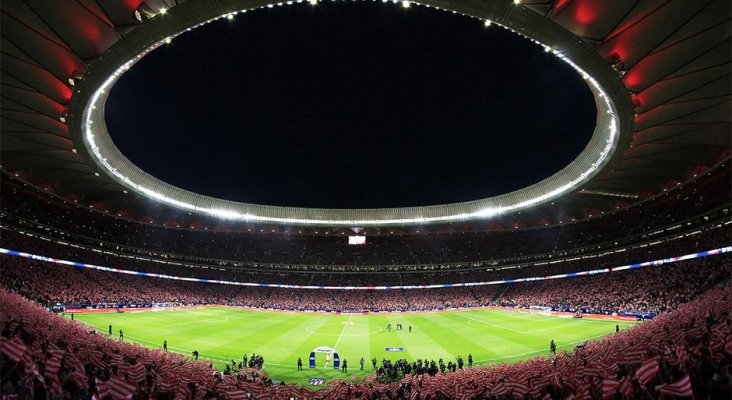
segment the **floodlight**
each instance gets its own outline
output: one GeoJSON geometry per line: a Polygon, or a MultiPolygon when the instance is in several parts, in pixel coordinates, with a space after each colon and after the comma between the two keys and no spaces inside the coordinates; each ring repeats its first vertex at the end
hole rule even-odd
{"type": "Polygon", "coordinates": [[[84,74],[80,71],[76,69],[71,73],[71,74],[68,79],[68,81],[71,86],[75,86],[81,79],[83,79],[84,74]]]}
{"type": "Polygon", "coordinates": [[[157,12],[153,9],[144,1],[138,5],[134,12],[135,19],[136,19],[140,22],[144,22],[151,19],[157,15],[157,12]]]}

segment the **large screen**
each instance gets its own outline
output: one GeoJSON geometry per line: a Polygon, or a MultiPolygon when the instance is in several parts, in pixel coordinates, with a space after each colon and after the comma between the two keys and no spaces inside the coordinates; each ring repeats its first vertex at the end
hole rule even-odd
{"type": "Polygon", "coordinates": [[[348,244],[351,245],[365,245],[366,243],[366,236],[349,236],[348,239],[348,244]]]}

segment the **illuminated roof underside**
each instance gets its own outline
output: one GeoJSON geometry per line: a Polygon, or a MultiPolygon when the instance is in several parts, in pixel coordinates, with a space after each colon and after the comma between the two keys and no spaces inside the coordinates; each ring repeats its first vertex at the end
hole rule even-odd
{"type": "MultiPolygon", "coordinates": [[[[430,5],[448,8],[489,21],[499,24],[560,50],[597,81],[615,105],[619,140],[616,150],[588,181],[547,203],[492,219],[390,228],[397,233],[456,232],[531,228],[583,220],[622,209],[690,181],[729,159],[732,152],[730,101],[731,21],[732,2],[723,0],[666,2],[533,0],[514,5],[512,0],[423,1],[430,5]]],[[[249,7],[265,6],[265,1],[237,0],[178,0],[168,12],[141,23],[134,15],[143,0],[120,0],[61,2],[32,0],[0,2],[2,13],[0,124],[0,168],[3,174],[14,175],[34,189],[109,215],[140,222],[192,229],[315,233],[356,232],[348,227],[332,230],[325,226],[301,226],[296,230],[274,223],[233,223],[156,202],[113,179],[84,146],[82,112],[94,93],[115,70],[147,47],[200,22],[249,7]]],[[[323,216],[289,214],[287,209],[276,216],[317,219],[323,216]]],[[[146,1],[156,11],[165,6],[161,0],[146,1]]],[[[366,230],[374,235],[382,231],[378,226],[366,230]]],[[[409,210],[391,216],[406,219],[409,210]]],[[[362,219],[355,212],[349,219],[362,219]]]]}
{"type": "Polygon", "coordinates": [[[609,161],[619,142],[622,114],[618,112],[616,103],[628,102],[628,94],[615,71],[588,46],[566,31],[528,10],[510,4],[488,4],[481,2],[424,1],[417,4],[460,13],[478,19],[484,24],[501,26],[529,38],[568,64],[584,78],[596,100],[597,112],[596,128],[587,146],[575,160],[556,174],[534,185],[506,194],[468,202],[418,207],[367,209],[324,209],[268,206],[237,202],[214,198],[187,191],[166,183],[141,170],[126,158],[113,143],[104,123],[104,105],[108,94],[118,78],[146,54],[188,30],[222,18],[230,18],[236,13],[263,7],[286,6],[296,2],[280,3],[269,1],[228,1],[195,13],[190,12],[199,3],[189,2],[173,8],[147,22],[145,32],[129,34],[113,46],[105,57],[91,67],[75,100],[89,98],[82,105],[80,124],[84,147],[104,172],[129,189],[162,203],[187,211],[229,220],[295,225],[365,226],[425,224],[489,218],[522,210],[553,200],[587,182],[609,161]]]}

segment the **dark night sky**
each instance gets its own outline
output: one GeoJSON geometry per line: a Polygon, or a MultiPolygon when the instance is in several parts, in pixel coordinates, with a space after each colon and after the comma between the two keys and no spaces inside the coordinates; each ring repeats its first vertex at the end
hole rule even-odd
{"type": "Polygon", "coordinates": [[[142,169],[170,183],[192,191],[221,198],[263,204],[311,207],[360,208],[424,205],[471,200],[504,193],[537,182],[566,166],[585,146],[594,128],[595,106],[587,85],[573,70],[535,44],[495,25],[486,29],[479,20],[423,7],[378,3],[327,2],[259,10],[237,15],[234,21],[220,20],[180,36],[137,63],[115,86],[106,106],[106,119],[112,137],[123,153],[142,169]]]}

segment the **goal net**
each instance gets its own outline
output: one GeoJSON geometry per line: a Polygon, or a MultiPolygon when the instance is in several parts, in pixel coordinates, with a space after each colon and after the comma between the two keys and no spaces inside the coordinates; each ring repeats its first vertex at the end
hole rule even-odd
{"type": "Polygon", "coordinates": [[[538,315],[551,316],[551,311],[552,311],[551,307],[543,306],[530,306],[529,309],[529,313],[538,315]]]}

